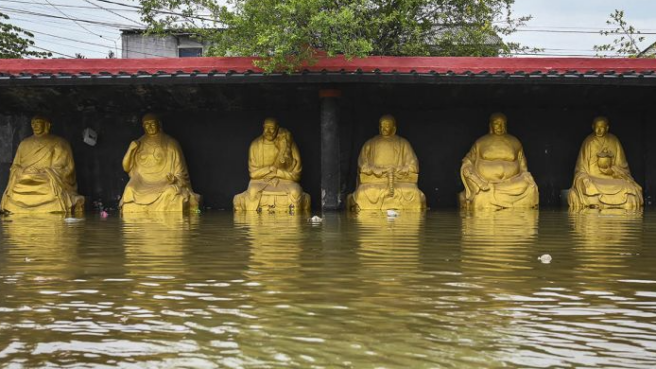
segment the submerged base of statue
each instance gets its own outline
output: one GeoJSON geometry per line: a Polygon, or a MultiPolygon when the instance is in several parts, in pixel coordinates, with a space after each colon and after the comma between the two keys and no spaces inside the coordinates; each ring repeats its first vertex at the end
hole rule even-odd
{"type": "Polygon", "coordinates": [[[252,180],[248,189],[244,192],[235,196],[233,200],[234,211],[252,211],[281,212],[310,211],[311,205],[311,199],[310,195],[302,191],[301,187],[296,182],[281,180],[275,185],[266,181],[256,180],[252,180]]]}
{"type": "MultiPolygon", "coordinates": [[[[2,206],[2,211],[13,214],[30,213],[82,213],[84,210],[84,205],[85,201],[84,197],[76,194],[71,195],[66,193],[61,193],[57,196],[46,191],[41,192],[37,189],[41,186],[35,186],[31,182],[31,186],[27,187],[28,192],[22,192],[20,184],[15,185],[11,195],[7,196],[2,206]],[[24,197],[30,200],[27,204],[19,199],[24,197]],[[39,200],[38,204],[32,201],[36,196],[39,200]]],[[[49,183],[41,183],[41,185],[48,185],[49,190],[49,183]]]]}
{"type": "Polygon", "coordinates": [[[134,196],[137,191],[127,186],[120,207],[123,213],[169,212],[195,212],[199,211],[199,207],[201,200],[201,196],[185,189],[186,194],[182,194],[172,186],[162,192],[151,194],[147,194],[142,191],[136,196],[134,196]],[[137,202],[135,198],[139,199],[137,202]]]}
{"type": "Polygon", "coordinates": [[[374,210],[398,210],[421,211],[426,209],[426,197],[416,184],[417,178],[417,174],[411,174],[402,179],[406,182],[396,181],[390,186],[387,181],[361,174],[359,184],[355,192],[347,196],[347,208],[351,211],[374,210]]]}
{"type": "Polygon", "coordinates": [[[539,194],[537,186],[531,175],[526,173],[505,181],[497,183],[487,182],[487,190],[483,190],[479,187],[466,182],[466,178],[463,182],[469,185],[470,191],[462,191],[458,196],[460,208],[469,210],[480,209],[478,210],[488,209],[492,210],[507,209],[534,209],[538,208],[539,200],[539,194]]]}

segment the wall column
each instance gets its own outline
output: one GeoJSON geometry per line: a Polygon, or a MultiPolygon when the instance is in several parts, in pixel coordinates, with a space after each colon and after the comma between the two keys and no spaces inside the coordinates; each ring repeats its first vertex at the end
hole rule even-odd
{"type": "Polygon", "coordinates": [[[319,90],[319,96],[321,100],[320,114],[321,134],[321,197],[322,211],[338,210],[342,208],[344,198],[344,194],[342,193],[340,159],[339,111],[339,98],[341,94],[340,90],[329,89],[319,90]]]}

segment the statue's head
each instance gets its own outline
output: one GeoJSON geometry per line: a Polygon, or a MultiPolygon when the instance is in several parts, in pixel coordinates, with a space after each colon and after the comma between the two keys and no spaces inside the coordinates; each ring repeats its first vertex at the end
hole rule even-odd
{"type": "Polygon", "coordinates": [[[598,137],[603,137],[606,135],[609,130],[609,123],[608,118],[607,118],[603,116],[599,116],[593,119],[592,127],[594,134],[598,137]]]}
{"type": "Polygon", "coordinates": [[[396,121],[393,116],[388,114],[389,115],[383,115],[379,120],[379,132],[381,136],[387,137],[391,137],[395,135],[397,130],[396,125],[396,121]]]}
{"type": "Polygon", "coordinates": [[[505,114],[498,112],[494,113],[490,116],[489,123],[489,133],[497,135],[503,135],[507,133],[507,118],[505,114]]]}
{"type": "Polygon", "coordinates": [[[149,114],[144,115],[142,119],[142,126],[146,134],[150,136],[157,135],[161,130],[161,123],[159,119],[156,114],[151,113],[147,113],[149,114]]]}
{"type": "Polygon", "coordinates": [[[51,126],[51,123],[49,119],[45,117],[40,115],[35,115],[31,121],[31,125],[33,132],[35,136],[40,136],[49,134],[51,126]]]}
{"type": "Polygon", "coordinates": [[[273,141],[276,137],[278,133],[279,129],[278,121],[274,118],[269,117],[264,120],[263,127],[263,137],[268,141],[273,141]]]}

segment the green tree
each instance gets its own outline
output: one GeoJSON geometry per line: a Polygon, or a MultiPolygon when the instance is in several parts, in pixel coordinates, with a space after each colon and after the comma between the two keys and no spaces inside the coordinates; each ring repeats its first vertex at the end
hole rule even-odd
{"type": "Polygon", "coordinates": [[[527,21],[531,17],[514,17],[511,7],[515,0],[227,0],[227,7],[214,0],[139,0],[142,6],[142,20],[149,25],[149,32],[164,33],[173,29],[182,29],[193,32],[213,45],[206,53],[211,56],[253,56],[264,57],[256,64],[266,70],[292,70],[305,62],[312,62],[320,52],[331,56],[342,54],[349,58],[373,55],[400,56],[492,56],[505,55],[529,49],[516,43],[504,42],[501,37],[513,33],[517,27],[527,21]]]}
{"type": "Polygon", "coordinates": [[[9,19],[9,16],[0,12],[0,59],[30,57],[36,57],[41,58],[50,57],[52,53],[46,52],[41,52],[29,50],[29,47],[34,45],[33,34],[11,24],[4,22],[9,19]]]}
{"type": "Polygon", "coordinates": [[[597,56],[602,57],[606,55],[610,52],[618,56],[629,57],[640,57],[641,52],[641,48],[639,44],[645,40],[640,31],[635,28],[624,20],[624,11],[616,9],[609,17],[606,24],[616,27],[611,30],[601,30],[600,34],[604,36],[613,36],[615,37],[611,43],[607,44],[593,46],[593,50],[597,51],[597,56]]]}

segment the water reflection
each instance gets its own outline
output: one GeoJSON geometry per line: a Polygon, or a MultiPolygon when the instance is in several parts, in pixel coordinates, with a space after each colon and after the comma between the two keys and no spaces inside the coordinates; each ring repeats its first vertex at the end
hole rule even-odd
{"type": "Polygon", "coordinates": [[[642,232],[643,216],[642,212],[630,212],[620,209],[616,211],[608,210],[603,211],[593,210],[569,213],[569,221],[573,232],[574,248],[578,262],[577,270],[581,271],[585,277],[599,277],[598,273],[603,271],[606,278],[617,276],[621,269],[625,269],[629,267],[628,263],[639,253],[641,246],[640,236],[642,232]],[[589,272],[596,272],[590,275],[589,272]]]}
{"type": "Polygon", "coordinates": [[[3,241],[0,245],[8,260],[13,261],[5,267],[14,272],[34,274],[38,273],[41,278],[63,278],[73,276],[78,266],[77,259],[77,250],[80,240],[85,228],[85,221],[83,217],[75,218],[67,217],[63,214],[15,214],[2,219],[2,227],[3,241]]]}
{"type": "Polygon", "coordinates": [[[250,255],[247,278],[255,283],[260,284],[272,294],[280,293],[281,291],[290,292],[289,283],[299,276],[299,258],[302,240],[305,236],[301,226],[306,224],[306,217],[301,215],[292,215],[284,213],[274,214],[251,212],[236,212],[234,216],[235,225],[245,229],[248,243],[250,244],[250,255]]]}
{"type": "Polygon", "coordinates": [[[193,230],[199,225],[199,214],[185,214],[173,212],[157,212],[155,213],[126,213],[121,215],[121,230],[126,259],[126,265],[130,270],[129,274],[142,275],[147,275],[151,273],[161,274],[171,273],[176,274],[181,273],[180,267],[184,265],[183,258],[186,249],[189,245],[193,230]]]}
{"type": "Polygon", "coordinates": [[[327,214],[322,224],[307,223],[307,216],[218,212],[198,215],[160,214],[66,220],[59,216],[0,217],[0,367],[62,367],[351,368],[502,368],[587,367],[656,368],[656,279],[653,271],[656,216],[647,215],[587,214],[547,211],[474,213],[446,212],[404,213],[389,219],[385,213],[327,214]],[[553,263],[543,264],[536,258],[545,252],[553,255],[553,263]]]}
{"type": "Polygon", "coordinates": [[[352,216],[357,226],[357,240],[359,244],[358,254],[361,264],[371,276],[366,279],[381,284],[392,283],[396,277],[400,277],[405,273],[412,273],[417,271],[421,229],[426,215],[422,212],[403,212],[398,216],[390,217],[384,212],[361,212],[352,216]]]}
{"type": "MultiPolygon", "coordinates": [[[[509,272],[520,269],[529,269],[533,259],[533,253],[530,246],[536,239],[538,232],[538,224],[539,214],[538,210],[515,210],[508,209],[494,212],[461,212],[462,249],[462,269],[467,270],[474,270],[478,272],[509,272]]],[[[516,278],[517,274],[511,277],[516,278]]]]}

